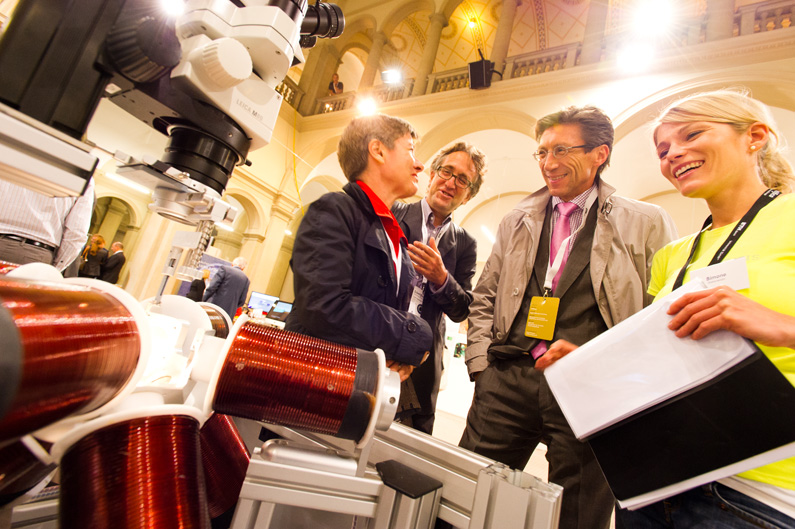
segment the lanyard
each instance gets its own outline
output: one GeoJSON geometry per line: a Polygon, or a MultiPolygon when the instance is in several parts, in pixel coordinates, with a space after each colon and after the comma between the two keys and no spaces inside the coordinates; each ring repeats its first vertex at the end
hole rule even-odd
{"type": "MultiPolygon", "coordinates": [[[[577,229],[561,242],[554,261],[547,269],[544,284],[544,297],[552,293],[552,282],[562,265],[564,256],[568,247],[569,241],[583,228],[586,223],[588,214],[591,208],[596,201],[598,193],[595,188],[588,197],[583,209],[582,219],[577,229]]],[[[552,238],[552,231],[550,231],[550,242],[552,238]]]]}
{"type": "MultiPolygon", "coordinates": [[[[713,257],[708,266],[716,264],[722,261],[762,208],[769,204],[774,199],[782,193],[776,190],[767,189],[756,201],[741,219],[713,257]]],[[[701,235],[712,224],[712,217],[711,215],[705,220],[704,224],[694,240],[690,253],[686,262],[680,271],[674,284],[672,289],[674,290],[682,285],[686,271],[692,260],[699,243],[701,235]]]]}

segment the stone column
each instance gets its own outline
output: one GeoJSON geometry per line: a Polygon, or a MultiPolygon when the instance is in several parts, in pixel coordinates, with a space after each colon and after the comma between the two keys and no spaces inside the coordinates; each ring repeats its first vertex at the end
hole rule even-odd
{"type": "Polygon", "coordinates": [[[140,233],[140,226],[128,225],[126,229],[125,237],[122,242],[127,258],[130,259],[131,253],[135,250],[138,237],[140,233]]]}
{"type": "Polygon", "coordinates": [[[248,265],[246,269],[246,273],[251,282],[250,289],[252,291],[264,292],[265,283],[261,280],[260,267],[260,260],[265,236],[257,233],[243,233],[241,249],[239,255],[248,261],[248,265]]]}
{"type": "Polygon", "coordinates": [[[706,41],[713,41],[731,37],[733,33],[734,7],[734,0],[708,0],[707,5],[706,41]]]}
{"type": "MultiPolygon", "coordinates": [[[[286,290],[292,291],[292,284],[285,290],[285,282],[288,280],[292,282],[292,275],[288,274],[290,269],[289,264],[292,255],[294,240],[292,237],[286,237],[279,252],[279,254],[274,264],[267,291],[272,294],[282,296],[286,290]]],[[[289,299],[295,299],[293,294],[289,299]]]]}
{"type": "Polygon", "coordinates": [[[375,77],[379,67],[383,48],[387,41],[386,35],[382,32],[378,30],[373,37],[373,43],[367,59],[359,86],[359,91],[362,91],[373,86],[375,77]]]}
{"type": "Polygon", "coordinates": [[[741,16],[739,35],[747,35],[755,33],[754,32],[755,21],[757,5],[747,5],[739,8],[738,10],[741,16]]]}
{"type": "Polygon", "coordinates": [[[518,5],[521,5],[521,0],[503,0],[502,10],[496,32],[490,60],[494,61],[494,65],[495,72],[502,72],[502,75],[494,73],[492,77],[492,81],[509,78],[509,72],[505,71],[507,53],[509,48],[512,30],[518,5]]]}
{"type": "Polygon", "coordinates": [[[287,195],[279,194],[275,200],[263,243],[261,247],[257,270],[257,284],[261,287],[266,284],[265,292],[274,295],[278,295],[281,289],[281,282],[277,289],[273,285],[273,275],[279,259],[281,249],[286,235],[285,231],[294,218],[293,212],[298,205],[296,201],[287,195]]]}
{"type": "Polygon", "coordinates": [[[126,288],[130,274],[130,266],[131,260],[135,252],[136,245],[140,231],[140,226],[128,225],[125,232],[124,238],[122,241],[126,261],[119,278],[117,285],[122,286],[122,288],[126,288]]]}
{"type": "MultiPolygon", "coordinates": [[[[430,18],[430,26],[428,30],[427,37],[414,85],[412,95],[422,95],[426,93],[428,82],[428,75],[433,71],[433,67],[435,62],[442,31],[448,24],[447,19],[440,13],[434,13],[430,18]]],[[[511,2],[515,0],[507,0],[511,2]]]]}
{"type": "MultiPolygon", "coordinates": [[[[126,264],[130,274],[129,280],[125,289],[139,300],[154,296],[162,280],[162,272],[169,254],[174,235],[179,228],[185,229],[187,227],[169,220],[153,212],[148,214],[142,225],[135,248],[133,253],[127,254],[129,260],[126,264]]],[[[166,293],[171,293],[167,288],[166,293]]]]}
{"type": "Polygon", "coordinates": [[[116,234],[124,216],[127,212],[127,208],[116,199],[112,199],[106,211],[100,226],[98,233],[103,236],[106,242],[106,247],[109,249],[112,242],[116,234]]]}
{"type": "Polygon", "coordinates": [[[326,96],[328,92],[327,88],[333,74],[336,70],[341,59],[339,53],[329,41],[320,39],[318,44],[309,55],[299,82],[299,89],[305,94],[302,98],[298,108],[300,113],[305,116],[313,114],[317,99],[326,96]]]}
{"type": "Polygon", "coordinates": [[[580,59],[581,65],[598,63],[601,59],[603,40],[604,42],[606,24],[609,11],[609,0],[590,0],[580,59]]]}

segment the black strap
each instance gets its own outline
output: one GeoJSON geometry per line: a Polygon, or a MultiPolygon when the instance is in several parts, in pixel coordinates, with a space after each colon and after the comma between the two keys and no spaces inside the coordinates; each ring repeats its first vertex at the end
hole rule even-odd
{"type": "MultiPolygon", "coordinates": [[[[733,230],[713,257],[708,266],[721,262],[736,243],[759,212],[764,207],[782,193],[776,190],[767,189],[755,202],[745,215],[742,217],[733,230]]],[[[711,214],[705,221],[702,228],[696,236],[687,260],[685,264],[680,271],[674,284],[672,290],[676,289],[682,285],[686,271],[691,262],[699,243],[702,233],[713,223],[711,214]]]]}

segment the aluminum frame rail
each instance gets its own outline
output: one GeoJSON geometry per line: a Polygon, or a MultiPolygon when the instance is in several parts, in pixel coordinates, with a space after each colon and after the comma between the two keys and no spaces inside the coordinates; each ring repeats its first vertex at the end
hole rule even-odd
{"type": "MultiPolygon", "coordinates": [[[[373,440],[361,450],[355,451],[350,442],[327,436],[301,433],[280,426],[266,425],[267,429],[295,444],[307,447],[308,453],[303,463],[292,456],[289,465],[263,460],[258,453],[252,457],[231,529],[268,529],[278,518],[273,515],[280,509],[311,509],[352,515],[335,523],[325,518],[323,527],[367,529],[424,529],[432,527],[437,517],[461,529],[551,529],[558,526],[562,488],[506,466],[398,424],[393,424],[388,432],[377,432],[373,440]],[[413,499],[387,485],[374,471],[373,466],[386,461],[395,461],[442,484],[434,496],[413,499]],[[339,466],[332,458],[354,454],[359,462],[354,476],[335,473],[339,466]],[[321,463],[315,455],[318,449],[328,450],[329,464],[321,463]]],[[[284,514],[274,527],[285,527],[284,521],[295,517],[284,514]]]]}

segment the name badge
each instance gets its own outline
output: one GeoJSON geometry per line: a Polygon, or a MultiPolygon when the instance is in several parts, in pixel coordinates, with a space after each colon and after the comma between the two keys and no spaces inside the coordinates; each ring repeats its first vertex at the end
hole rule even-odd
{"type": "Polygon", "coordinates": [[[423,299],[424,299],[424,284],[414,285],[409,307],[408,312],[416,315],[421,316],[423,299]]]}
{"type": "Polygon", "coordinates": [[[746,256],[739,258],[721,262],[699,270],[691,271],[689,275],[690,279],[700,278],[705,282],[708,288],[713,288],[719,286],[725,285],[737,291],[749,288],[750,284],[747,268],[746,256]]]}
{"type": "Polygon", "coordinates": [[[549,341],[553,338],[560,299],[555,297],[547,297],[536,296],[532,297],[525,330],[525,336],[549,341]]]}

